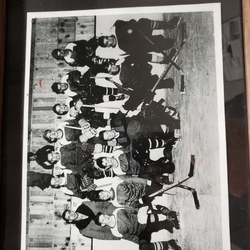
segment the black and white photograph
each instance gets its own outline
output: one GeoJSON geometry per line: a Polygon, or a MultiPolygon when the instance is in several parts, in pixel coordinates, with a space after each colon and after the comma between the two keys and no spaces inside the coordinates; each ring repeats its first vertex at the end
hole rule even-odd
{"type": "Polygon", "coordinates": [[[84,249],[89,250],[119,249],[144,250],[213,250],[230,250],[228,196],[222,55],[221,12],[220,4],[198,4],[169,6],[53,12],[31,12],[27,14],[26,55],[24,105],[22,206],[22,249],[39,250],[59,249],[64,250],[84,249]]]}

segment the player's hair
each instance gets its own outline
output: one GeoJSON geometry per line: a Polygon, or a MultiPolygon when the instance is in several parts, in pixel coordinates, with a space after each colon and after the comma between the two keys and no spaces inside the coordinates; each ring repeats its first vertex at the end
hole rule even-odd
{"type": "Polygon", "coordinates": [[[60,90],[59,88],[58,90],[58,85],[62,83],[59,82],[54,82],[51,86],[52,91],[56,93],[57,94],[64,94],[65,92],[60,90]]]}
{"type": "Polygon", "coordinates": [[[107,131],[105,130],[104,130],[100,132],[99,135],[99,139],[103,141],[103,142],[108,141],[104,139],[104,133],[107,131]]]}
{"type": "Polygon", "coordinates": [[[70,223],[68,224],[72,223],[74,222],[70,222],[67,218],[66,220],[66,213],[71,211],[68,209],[66,209],[62,214],[62,218],[67,222],[65,223],[70,223]]]}
{"type": "Polygon", "coordinates": [[[58,103],[54,105],[53,108],[52,107],[54,113],[58,115],[64,115],[68,113],[68,111],[64,111],[60,113],[61,112],[58,112],[56,108],[61,105],[58,103]]]}
{"type": "Polygon", "coordinates": [[[54,49],[51,53],[52,57],[57,60],[63,60],[64,58],[62,56],[58,55],[58,52],[62,50],[60,49],[54,49]]]}
{"type": "Polygon", "coordinates": [[[87,193],[86,195],[87,197],[90,201],[102,201],[99,196],[100,192],[104,190],[93,190],[88,192],[87,193]]]}
{"type": "Polygon", "coordinates": [[[99,217],[104,213],[98,212],[95,217],[94,220],[96,225],[97,225],[101,226],[101,223],[99,221],[99,217]]]}
{"type": "Polygon", "coordinates": [[[103,163],[102,162],[105,157],[101,157],[97,159],[96,158],[96,162],[99,167],[103,169],[107,168],[103,165],[103,163]]]}
{"type": "Polygon", "coordinates": [[[47,135],[52,132],[51,129],[48,129],[44,131],[43,136],[43,137],[47,142],[52,143],[56,142],[57,140],[57,138],[52,139],[47,135]]]}

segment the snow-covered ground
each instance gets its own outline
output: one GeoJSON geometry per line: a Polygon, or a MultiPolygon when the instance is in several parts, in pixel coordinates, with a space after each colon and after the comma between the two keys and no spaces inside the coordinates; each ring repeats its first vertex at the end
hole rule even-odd
{"type": "MultiPolygon", "coordinates": [[[[182,16],[182,22],[186,22],[187,40],[176,62],[183,71],[179,71],[173,66],[167,77],[172,77],[175,81],[175,88],[157,92],[157,98],[165,98],[165,104],[175,107],[179,111],[181,122],[181,137],[177,146],[173,150],[173,161],[177,167],[174,176],[175,183],[188,176],[191,155],[195,155],[195,176],[183,184],[196,188],[200,203],[200,209],[196,210],[191,192],[180,188],[175,188],[168,194],[164,194],[161,198],[157,198],[154,202],[165,205],[180,213],[181,230],[175,230],[173,234],[163,231],[153,234],[153,241],[161,240],[178,239],[180,245],[184,250],[217,249],[223,249],[223,240],[227,239],[227,205],[225,184],[227,179],[226,164],[223,103],[223,87],[221,65],[220,45],[221,39],[217,40],[219,20],[215,25],[214,20],[214,14],[210,12],[192,12],[194,13],[157,14],[147,17],[160,20],[169,20],[173,15],[182,16]],[[181,93],[181,75],[184,75],[185,93],[181,93]]],[[[94,250],[113,249],[138,249],[138,246],[126,241],[104,241],[94,240],[94,250]]],[[[97,34],[107,34],[115,19],[129,20],[134,16],[123,16],[119,15],[111,18],[105,18],[106,22],[97,18],[97,34]]],[[[175,47],[178,48],[181,40],[181,32],[180,28],[176,30],[163,32],[166,37],[173,37],[177,39],[175,47]]],[[[156,66],[153,73],[160,74],[163,70],[162,66],[156,66]]]]}

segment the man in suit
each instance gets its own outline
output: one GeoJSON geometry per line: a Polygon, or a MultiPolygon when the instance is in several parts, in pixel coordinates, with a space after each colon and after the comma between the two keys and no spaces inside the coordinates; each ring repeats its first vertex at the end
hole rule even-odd
{"type": "Polygon", "coordinates": [[[101,212],[105,213],[110,214],[115,210],[115,208],[111,203],[107,202],[99,202],[87,201],[85,202],[84,202],[74,211],[66,209],[62,215],[62,218],[68,223],[73,224],[78,228],[80,233],[84,236],[86,237],[93,238],[101,240],[119,240],[119,238],[114,236],[111,232],[111,231],[107,226],[106,228],[96,225],[94,221],[96,214],[101,211],[101,212]]]}

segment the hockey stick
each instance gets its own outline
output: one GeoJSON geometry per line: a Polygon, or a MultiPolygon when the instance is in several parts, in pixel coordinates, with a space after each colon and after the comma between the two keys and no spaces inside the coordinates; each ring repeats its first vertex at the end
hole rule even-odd
{"type": "MultiPolygon", "coordinates": [[[[172,66],[175,66],[176,64],[175,60],[176,61],[178,57],[178,56],[184,45],[186,40],[186,23],[184,22],[181,27],[182,29],[182,41],[179,48],[176,51],[169,63],[165,70],[162,73],[152,88],[149,92],[149,93],[154,94],[156,89],[159,84],[164,78],[170,70],[172,66]]],[[[105,80],[112,82],[120,91],[128,95],[132,95],[130,94],[133,93],[133,90],[125,88],[120,84],[116,82],[109,77],[105,77],[105,80]]],[[[142,110],[144,107],[144,105],[149,104],[153,101],[151,100],[145,101],[146,97],[145,97],[142,102],[143,103],[142,110]]]]}
{"type": "Polygon", "coordinates": [[[162,193],[164,193],[169,190],[173,189],[174,187],[178,187],[179,185],[183,183],[189,179],[191,178],[189,177],[188,177],[184,179],[183,180],[178,182],[178,183],[167,186],[169,187],[164,187],[160,190],[154,193],[149,195],[149,197],[153,197],[158,195],[162,193]]]}
{"type": "Polygon", "coordinates": [[[159,194],[164,193],[169,190],[175,187],[179,187],[186,190],[191,191],[191,192],[193,196],[194,201],[196,209],[199,209],[200,207],[200,205],[197,193],[195,189],[185,185],[182,185],[182,183],[183,183],[192,177],[193,177],[194,173],[195,157],[194,155],[191,155],[190,166],[190,170],[187,178],[186,178],[181,181],[166,188],[162,188],[162,189],[150,195],[149,196],[149,197],[153,197],[159,194]]]}
{"type": "MultiPolygon", "coordinates": [[[[169,71],[174,64],[175,67],[176,63],[177,62],[175,62],[177,58],[185,43],[186,39],[186,23],[184,22],[181,27],[182,29],[182,41],[179,48],[175,53],[170,61],[168,66],[167,67],[160,76],[156,83],[155,83],[153,87],[153,88],[149,91],[153,93],[156,89],[161,80],[162,80],[169,71]]],[[[113,83],[119,89],[123,92],[129,95],[130,95],[133,90],[130,90],[123,87],[118,83],[114,81],[109,77],[105,77],[105,80],[107,80],[113,83]]],[[[177,68],[179,71],[178,67],[177,68]]]]}
{"type": "Polygon", "coordinates": [[[199,209],[200,208],[200,204],[199,202],[197,193],[195,189],[184,185],[179,185],[178,187],[185,189],[189,191],[191,191],[193,196],[196,209],[199,209]]]}
{"type": "MultiPolygon", "coordinates": [[[[141,30],[137,29],[140,34],[152,45],[156,45],[155,44],[148,36],[144,34],[141,30]]],[[[182,38],[184,38],[183,40],[187,39],[186,38],[186,25],[185,21],[182,25],[182,38]]],[[[182,71],[183,72],[179,66],[172,60],[171,59],[171,64],[172,62],[173,66],[175,66],[178,71],[182,71]]],[[[180,20],[179,21],[180,23],[180,20]]]]}
{"type": "Polygon", "coordinates": [[[69,128],[75,130],[82,130],[84,128],[81,127],[77,127],[66,125],[63,127],[69,128]]]}
{"type": "Polygon", "coordinates": [[[120,91],[128,95],[132,95],[130,94],[134,91],[129,89],[128,89],[124,87],[120,84],[116,82],[109,77],[105,77],[105,80],[109,81],[115,85],[120,91]]]}
{"type": "Polygon", "coordinates": [[[189,177],[187,177],[181,181],[178,182],[178,183],[170,185],[171,186],[165,187],[164,187],[160,190],[154,193],[149,195],[149,197],[153,197],[159,194],[160,194],[179,186],[186,181],[191,178],[194,174],[194,170],[195,156],[193,155],[191,155],[190,166],[190,170],[188,176],[189,177]]]}
{"type": "Polygon", "coordinates": [[[194,170],[195,160],[195,156],[193,155],[191,155],[190,166],[190,170],[188,176],[191,178],[194,174],[194,170]]]}
{"type": "Polygon", "coordinates": [[[185,43],[186,39],[186,23],[184,22],[181,27],[182,27],[182,41],[179,48],[175,53],[168,66],[163,72],[151,90],[151,92],[154,92],[156,89],[159,83],[165,76],[169,71],[173,65],[174,65],[176,60],[177,60],[177,58],[185,43]]]}

